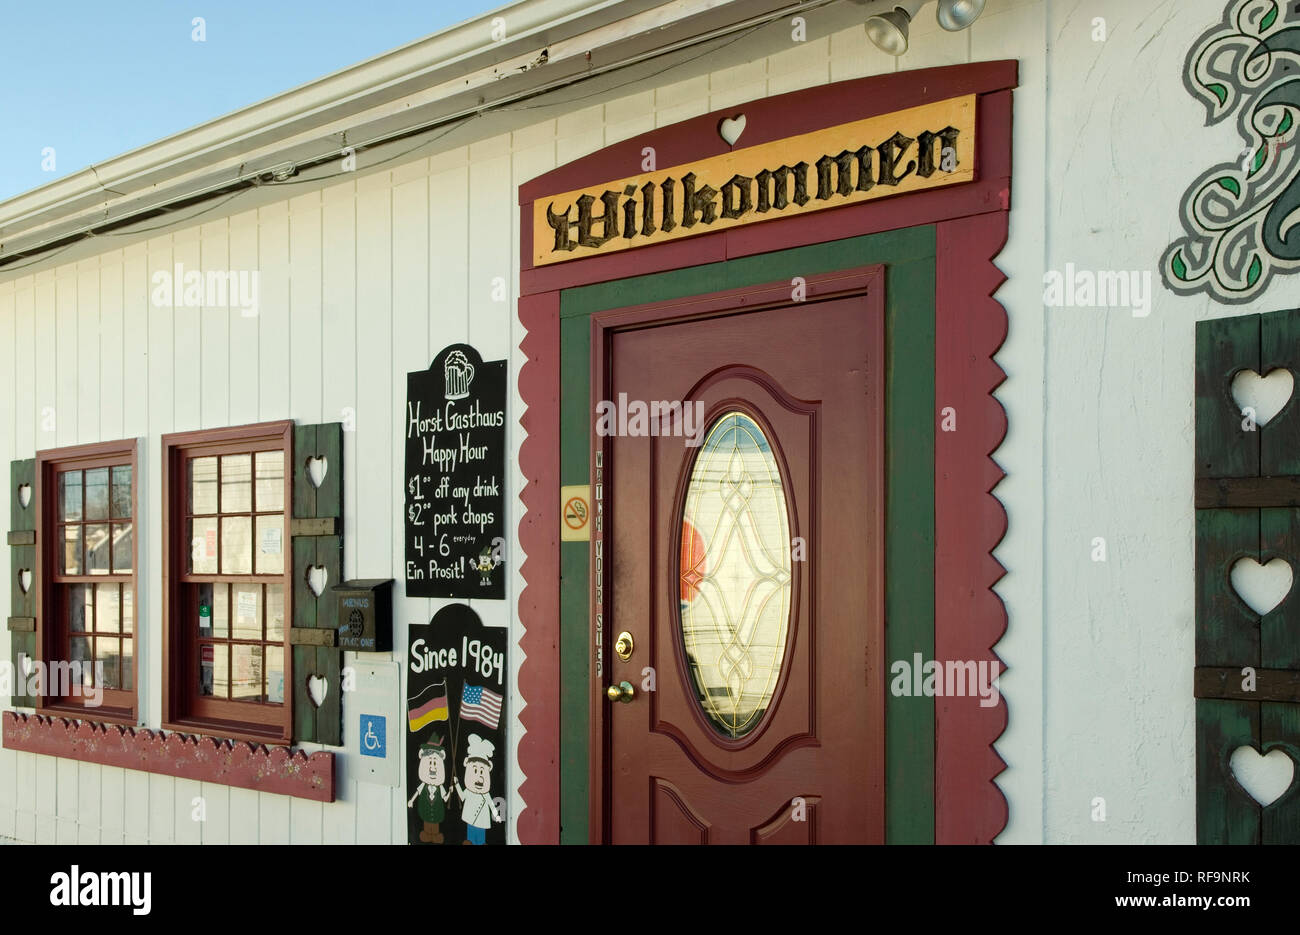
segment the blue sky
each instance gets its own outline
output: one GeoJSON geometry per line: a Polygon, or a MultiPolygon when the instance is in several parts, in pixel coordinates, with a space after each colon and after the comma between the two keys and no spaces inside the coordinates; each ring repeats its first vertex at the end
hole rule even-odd
{"type": "Polygon", "coordinates": [[[395,2],[320,0],[309,4],[280,3],[273,0],[127,0],[115,4],[100,0],[3,0],[0,13],[0,201],[119,154],[222,115],[509,3],[505,0],[402,0],[395,2]],[[206,40],[198,43],[192,39],[194,17],[205,19],[206,40]],[[54,171],[42,170],[44,148],[54,148],[54,171]]]}

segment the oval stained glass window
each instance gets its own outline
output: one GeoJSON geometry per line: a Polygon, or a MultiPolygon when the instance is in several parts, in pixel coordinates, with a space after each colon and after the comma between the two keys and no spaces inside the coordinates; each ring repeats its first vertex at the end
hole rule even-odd
{"type": "Polygon", "coordinates": [[[773,697],[784,657],[789,625],[792,576],[787,498],[769,440],[755,421],[743,412],[731,411],[716,419],[696,455],[687,488],[681,525],[680,574],[681,631],[688,665],[700,706],[713,727],[725,737],[737,740],[753,730],[761,721],[773,697]]]}

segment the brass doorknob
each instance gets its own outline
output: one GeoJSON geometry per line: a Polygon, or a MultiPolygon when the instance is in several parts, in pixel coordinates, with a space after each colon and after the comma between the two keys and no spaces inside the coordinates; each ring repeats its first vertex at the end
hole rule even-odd
{"type": "Polygon", "coordinates": [[[607,688],[607,698],[612,702],[630,703],[636,694],[633,685],[629,682],[625,680],[616,685],[612,684],[607,688]]]}

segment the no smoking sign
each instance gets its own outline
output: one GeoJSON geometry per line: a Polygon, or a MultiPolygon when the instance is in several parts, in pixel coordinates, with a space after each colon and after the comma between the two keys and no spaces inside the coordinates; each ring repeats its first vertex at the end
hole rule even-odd
{"type": "Polygon", "coordinates": [[[561,521],[560,528],[562,541],[589,541],[591,516],[590,503],[590,485],[573,485],[561,487],[560,505],[561,509],[561,521]]]}

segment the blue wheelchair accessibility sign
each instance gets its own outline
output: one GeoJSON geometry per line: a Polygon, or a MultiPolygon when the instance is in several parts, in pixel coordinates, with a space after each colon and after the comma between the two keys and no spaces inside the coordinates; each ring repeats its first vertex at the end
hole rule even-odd
{"type": "Polygon", "coordinates": [[[382,716],[360,714],[360,720],[359,741],[361,755],[383,758],[386,757],[386,718],[382,716]]]}

